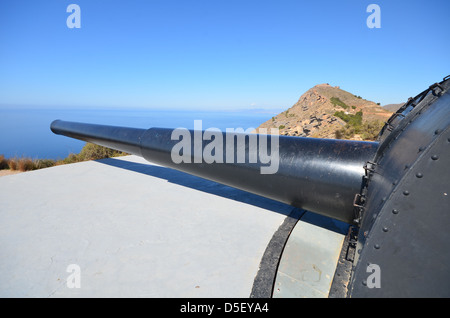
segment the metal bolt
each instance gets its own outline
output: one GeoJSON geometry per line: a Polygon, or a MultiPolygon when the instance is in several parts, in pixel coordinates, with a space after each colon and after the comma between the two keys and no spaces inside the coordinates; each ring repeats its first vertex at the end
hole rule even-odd
{"type": "Polygon", "coordinates": [[[397,214],[400,212],[396,209],[393,209],[392,212],[393,214],[397,214]]]}
{"type": "Polygon", "coordinates": [[[438,160],[439,156],[438,158],[438,155],[432,155],[431,158],[433,160],[438,160]]]}
{"type": "Polygon", "coordinates": [[[403,193],[405,196],[409,195],[409,191],[408,190],[404,190],[403,193]]]}
{"type": "Polygon", "coordinates": [[[417,179],[418,178],[422,178],[423,176],[423,174],[419,172],[417,173],[416,174],[417,179]]]}

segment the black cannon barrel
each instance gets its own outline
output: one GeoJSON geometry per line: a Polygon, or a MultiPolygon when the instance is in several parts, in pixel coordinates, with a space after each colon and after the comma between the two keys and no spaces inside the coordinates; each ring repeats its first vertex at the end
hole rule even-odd
{"type": "Polygon", "coordinates": [[[363,167],[365,163],[373,158],[378,148],[378,142],[370,142],[266,135],[229,132],[158,128],[142,129],[91,124],[55,120],[51,125],[51,129],[54,133],[82,140],[140,156],[151,162],[224,184],[349,223],[354,221],[354,196],[360,193],[365,172],[363,167]]]}

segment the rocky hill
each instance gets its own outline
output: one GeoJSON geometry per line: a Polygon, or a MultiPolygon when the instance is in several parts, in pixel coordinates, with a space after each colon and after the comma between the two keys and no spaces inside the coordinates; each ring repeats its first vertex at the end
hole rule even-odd
{"type": "Polygon", "coordinates": [[[383,125],[393,113],[375,103],[364,99],[341,89],[337,86],[333,87],[328,84],[319,84],[310,89],[300,97],[297,103],[285,111],[273,117],[259,126],[257,132],[261,128],[279,128],[281,135],[323,138],[352,139],[357,140],[374,140],[383,125]]]}

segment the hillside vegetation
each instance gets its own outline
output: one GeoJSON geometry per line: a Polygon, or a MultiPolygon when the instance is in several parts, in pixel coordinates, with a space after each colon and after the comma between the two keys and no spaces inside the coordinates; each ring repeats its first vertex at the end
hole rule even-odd
{"type": "Polygon", "coordinates": [[[127,155],[129,154],[90,143],[86,143],[79,154],[71,154],[67,157],[61,160],[43,159],[19,158],[12,158],[6,159],[4,155],[0,155],[0,170],[4,169],[8,169],[22,171],[27,171],[40,169],[60,165],[92,160],[96,160],[127,155]]]}
{"type": "Polygon", "coordinates": [[[328,84],[320,84],[315,86],[303,94],[293,106],[260,125],[256,130],[258,132],[260,128],[278,128],[281,135],[322,138],[365,140],[375,140],[384,124],[393,113],[380,106],[380,103],[373,102],[328,84]]]}

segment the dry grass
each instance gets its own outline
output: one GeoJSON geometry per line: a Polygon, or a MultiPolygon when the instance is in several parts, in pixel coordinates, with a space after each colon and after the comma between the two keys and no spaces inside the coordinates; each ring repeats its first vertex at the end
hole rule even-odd
{"type": "Polygon", "coordinates": [[[47,159],[41,159],[31,160],[33,159],[23,157],[19,158],[16,157],[8,159],[5,158],[4,155],[0,155],[0,170],[4,170],[21,171],[21,172],[35,170],[53,166],[55,165],[55,161],[47,159]]]}
{"type": "Polygon", "coordinates": [[[34,164],[32,160],[28,158],[20,158],[18,162],[18,170],[21,171],[26,171],[35,170],[35,168],[34,164]]]}
{"type": "Polygon", "coordinates": [[[77,162],[107,158],[126,155],[129,155],[125,153],[89,143],[87,143],[83,148],[79,154],[71,154],[67,157],[65,159],[56,161],[51,159],[37,159],[33,160],[25,157],[17,158],[17,157],[6,159],[4,155],[0,155],[0,170],[22,171],[28,171],[51,167],[57,165],[73,163],[77,162]]]}
{"type": "Polygon", "coordinates": [[[20,158],[14,157],[16,158],[11,158],[7,160],[8,168],[14,171],[18,170],[19,171],[25,171],[34,170],[34,165],[32,160],[28,158],[20,158]]]}
{"type": "Polygon", "coordinates": [[[17,158],[10,158],[9,160],[8,158],[8,163],[9,169],[14,170],[18,170],[18,162],[17,158]]]}

